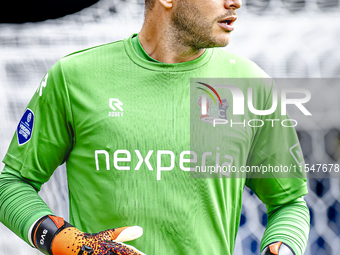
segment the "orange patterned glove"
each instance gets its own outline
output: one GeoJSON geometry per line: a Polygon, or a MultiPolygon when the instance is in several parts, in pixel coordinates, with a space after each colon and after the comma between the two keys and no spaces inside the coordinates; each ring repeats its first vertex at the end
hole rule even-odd
{"type": "Polygon", "coordinates": [[[114,229],[109,229],[98,233],[92,234],[83,232],[66,222],[63,218],[49,215],[39,220],[35,225],[32,232],[32,239],[36,247],[43,253],[51,255],[146,255],[133,247],[122,243],[124,241],[129,241],[140,237],[143,233],[142,228],[137,226],[129,227],[125,227],[114,229]]]}

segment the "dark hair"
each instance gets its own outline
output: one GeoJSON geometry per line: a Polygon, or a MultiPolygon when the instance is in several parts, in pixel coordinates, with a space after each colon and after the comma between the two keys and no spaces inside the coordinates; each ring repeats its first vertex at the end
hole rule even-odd
{"type": "Polygon", "coordinates": [[[151,10],[154,6],[156,0],[145,0],[145,9],[147,10],[151,10]]]}

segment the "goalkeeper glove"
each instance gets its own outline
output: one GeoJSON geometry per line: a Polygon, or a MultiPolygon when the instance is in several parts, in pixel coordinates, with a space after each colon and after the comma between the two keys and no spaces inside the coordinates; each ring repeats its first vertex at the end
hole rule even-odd
{"type": "Polygon", "coordinates": [[[32,239],[35,246],[42,252],[49,255],[128,255],[146,255],[133,247],[122,243],[124,241],[129,241],[138,238],[142,235],[142,228],[137,226],[131,227],[125,227],[114,229],[109,229],[95,234],[85,233],[79,230],[60,217],[48,215],[38,221],[33,228],[32,233],[32,239]]]}
{"type": "Polygon", "coordinates": [[[277,242],[270,244],[267,246],[265,248],[261,253],[261,255],[295,255],[294,251],[287,245],[281,242],[277,242]]]}

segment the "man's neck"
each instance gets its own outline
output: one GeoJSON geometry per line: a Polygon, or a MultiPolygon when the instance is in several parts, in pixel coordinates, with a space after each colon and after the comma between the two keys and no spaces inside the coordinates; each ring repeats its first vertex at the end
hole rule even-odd
{"type": "Polygon", "coordinates": [[[162,26],[158,23],[156,27],[150,22],[145,21],[143,27],[138,36],[140,42],[143,48],[148,55],[152,58],[164,63],[175,63],[186,62],[197,58],[204,53],[205,49],[192,49],[191,47],[182,45],[177,41],[173,30],[172,32],[170,28],[162,26]]]}

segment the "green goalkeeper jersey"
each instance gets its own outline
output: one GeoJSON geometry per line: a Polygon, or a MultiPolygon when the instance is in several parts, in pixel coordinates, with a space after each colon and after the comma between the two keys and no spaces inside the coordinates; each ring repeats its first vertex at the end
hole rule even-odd
{"type": "Polygon", "coordinates": [[[278,110],[268,116],[256,116],[245,105],[243,114],[236,114],[231,91],[217,86],[222,80],[210,78],[244,78],[229,80],[247,96],[249,86],[253,89],[253,104],[255,109],[269,109],[272,103],[274,86],[261,69],[250,61],[220,49],[208,49],[197,59],[187,62],[172,64],[146,60],[135,52],[131,38],[74,53],[61,59],[46,74],[28,106],[22,118],[3,162],[21,173],[23,177],[39,183],[45,183],[59,165],[66,161],[70,207],[70,222],[82,231],[95,232],[114,227],[138,225],[144,228],[144,236],[129,243],[147,254],[215,254],[232,254],[240,219],[244,185],[250,187],[267,206],[274,208],[307,194],[306,182],[299,170],[284,176],[289,178],[267,178],[277,176],[273,173],[245,173],[246,166],[286,166],[298,169],[302,162],[298,153],[300,149],[294,128],[282,126],[281,121],[289,118],[278,110]],[[205,119],[201,112],[203,95],[207,97],[208,112],[212,117],[214,104],[221,107],[227,103],[222,119],[228,120],[227,124],[214,126],[205,119]],[[235,171],[220,175],[206,171],[205,166],[222,165],[235,171]],[[216,88],[221,101],[213,93],[215,104],[209,94],[203,91],[206,87],[198,81],[216,88]],[[259,124],[247,122],[252,119],[261,119],[265,124],[261,127],[254,127],[259,124]],[[266,122],[264,118],[279,120],[266,122]]]}

